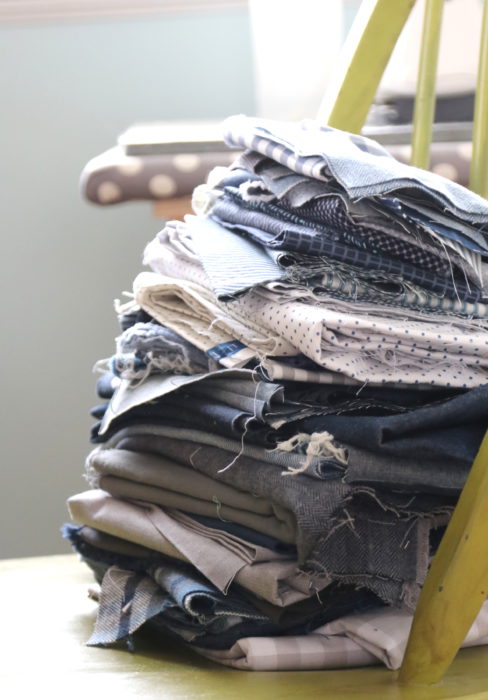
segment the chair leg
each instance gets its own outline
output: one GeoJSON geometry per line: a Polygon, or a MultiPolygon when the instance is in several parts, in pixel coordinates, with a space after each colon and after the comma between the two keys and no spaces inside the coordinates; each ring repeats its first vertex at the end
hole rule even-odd
{"type": "Polygon", "coordinates": [[[435,90],[443,8],[444,0],[426,0],[423,28],[415,105],[413,119],[412,153],[411,164],[419,168],[428,169],[430,158],[430,148],[436,99],[435,90]]]}
{"type": "Polygon", "coordinates": [[[473,131],[473,151],[470,174],[470,189],[488,199],[488,0],[484,1],[482,26],[475,105],[473,131]]]}
{"type": "Polygon", "coordinates": [[[451,663],[488,594],[488,432],[483,441],[450,522],[436,554],[422,591],[415,615],[399,679],[403,683],[436,683],[441,679],[451,663]]]}
{"type": "Polygon", "coordinates": [[[359,133],[364,123],[382,76],[394,47],[416,0],[364,0],[346,40],[340,59],[340,65],[327,89],[316,118],[321,123],[355,133],[359,133]]]}

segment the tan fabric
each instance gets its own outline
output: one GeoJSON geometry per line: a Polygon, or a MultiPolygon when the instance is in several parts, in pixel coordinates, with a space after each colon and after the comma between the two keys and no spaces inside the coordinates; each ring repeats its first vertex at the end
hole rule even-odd
{"type": "Polygon", "coordinates": [[[147,559],[157,556],[158,553],[151,549],[108,534],[90,526],[84,525],[78,531],[78,535],[83,542],[102,550],[125,556],[137,557],[143,559],[147,559]]]}
{"type": "Polygon", "coordinates": [[[287,606],[309,597],[329,584],[329,579],[324,576],[312,577],[298,570],[296,561],[289,559],[277,559],[277,553],[252,545],[232,535],[201,526],[194,521],[192,526],[188,528],[188,518],[179,514],[167,512],[149,503],[135,503],[115,498],[100,490],[91,490],[71,497],[68,502],[71,517],[82,524],[180,560],[190,562],[220,590],[225,592],[233,581],[265,600],[277,606],[287,606]]]}
{"type": "Polygon", "coordinates": [[[294,543],[296,536],[296,523],[293,515],[282,507],[263,498],[258,498],[178,464],[171,460],[148,454],[116,449],[95,448],[87,459],[87,471],[90,485],[105,490],[114,496],[147,502],[192,513],[230,520],[267,534],[287,543],[294,543]]]}
{"type": "Polygon", "coordinates": [[[148,313],[166,326],[177,332],[200,349],[205,351],[217,345],[238,339],[248,347],[220,361],[225,366],[242,366],[250,359],[260,354],[275,355],[296,355],[296,348],[276,333],[257,324],[255,320],[257,316],[247,318],[245,322],[229,315],[226,305],[216,301],[212,292],[197,284],[186,280],[167,277],[150,272],[142,272],[135,278],[133,287],[136,302],[148,313]]]}
{"type": "MultiPolygon", "coordinates": [[[[381,663],[393,670],[401,666],[413,618],[412,614],[388,608],[374,612],[351,615],[319,627],[312,634],[290,637],[279,637],[245,638],[238,641],[228,650],[221,651],[197,650],[204,656],[220,663],[242,669],[260,671],[297,670],[309,670],[360,666],[381,663]]],[[[474,646],[488,643],[488,602],[484,603],[462,646],[474,646]]]]}

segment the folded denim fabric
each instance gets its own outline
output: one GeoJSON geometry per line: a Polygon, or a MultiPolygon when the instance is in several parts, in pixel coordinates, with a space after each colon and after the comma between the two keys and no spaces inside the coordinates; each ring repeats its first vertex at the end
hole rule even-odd
{"type": "MultiPolygon", "coordinates": [[[[258,433],[260,427],[263,427],[263,439],[266,443],[265,425],[261,425],[251,412],[240,410],[209,398],[196,396],[192,392],[178,391],[153,400],[149,403],[138,404],[109,422],[112,431],[133,423],[150,423],[167,422],[184,427],[193,427],[238,439],[245,432],[254,433],[258,433]]],[[[107,431],[100,438],[106,439],[107,431]]]]}
{"type": "Polygon", "coordinates": [[[400,414],[385,416],[319,416],[307,418],[293,426],[287,426],[286,430],[308,432],[326,430],[340,442],[344,441],[353,446],[382,453],[384,455],[409,457],[422,454],[426,458],[454,460],[461,466],[469,468],[475,457],[488,425],[488,383],[429,406],[422,406],[400,414]]]}
{"type": "MultiPolygon", "coordinates": [[[[205,475],[191,471],[177,459],[166,459],[149,454],[132,452],[127,450],[98,448],[91,452],[87,460],[87,477],[92,488],[101,488],[114,496],[147,502],[198,514],[221,517],[264,532],[285,542],[295,543],[296,527],[292,513],[278,504],[263,498],[257,498],[251,493],[217,482],[205,475]]],[[[227,453],[229,465],[234,455],[227,453]]],[[[199,449],[194,445],[194,451],[199,449]]]]}
{"type": "Polygon", "coordinates": [[[101,398],[106,399],[110,399],[113,395],[120,384],[120,379],[114,375],[112,371],[105,371],[98,379],[96,385],[96,389],[97,395],[101,398]]]}
{"type": "Polygon", "coordinates": [[[254,631],[258,634],[273,630],[279,633],[279,626],[271,621],[237,593],[227,596],[222,595],[219,591],[189,570],[177,565],[150,567],[147,575],[113,566],[103,566],[99,559],[96,563],[85,558],[86,563],[91,566],[101,585],[100,603],[94,631],[88,641],[89,645],[109,645],[132,634],[151,618],[158,618],[158,626],[173,632],[188,642],[199,640],[200,645],[223,649],[231,645],[240,631],[254,631]]]}
{"type": "Polygon", "coordinates": [[[401,163],[390,155],[382,146],[368,138],[309,121],[296,124],[251,118],[239,115],[225,120],[223,127],[224,137],[229,146],[250,148],[271,158],[296,172],[325,181],[332,176],[344,188],[351,200],[379,196],[406,189],[422,196],[439,209],[445,209],[466,222],[488,224],[488,206],[482,197],[439,175],[401,163]]]}
{"type": "Polygon", "coordinates": [[[103,403],[105,404],[100,404],[91,408],[90,411],[90,415],[95,418],[99,420],[101,420],[105,414],[107,410],[109,404],[107,403],[103,403]]]}
{"type": "Polygon", "coordinates": [[[270,413],[275,414],[284,403],[283,392],[281,385],[260,381],[255,371],[241,369],[240,376],[221,375],[209,374],[207,379],[194,384],[187,390],[190,394],[214,399],[225,403],[229,406],[240,410],[249,412],[255,418],[260,421],[266,421],[270,413]]]}
{"type": "Polygon", "coordinates": [[[381,271],[401,277],[406,281],[440,295],[469,302],[477,302],[481,295],[480,290],[472,283],[459,279],[453,280],[449,277],[436,275],[430,269],[418,267],[408,262],[370,251],[369,242],[354,240],[349,243],[316,231],[312,222],[307,227],[286,222],[278,218],[277,208],[270,204],[254,204],[239,202],[225,195],[217,200],[211,212],[211,216],[216,222],[233,231],[242,233],[263,246],[309,255],[323,256],[339,262],[370,270],[381,271]]]}
{"type": "Polygon", "coordinates": [[[114,373],[121,378],[136,379],[143,379],[153,371],[168,372],[178,374],[196,374],[208,371],[209,367],[209,357],[200,350],[173,331],[152,321],[148,323],[136,323],[125,330],[116,340],[116,354],[113,360],[112,366],[114,373]]]}
{"type": "MultiPolygon", "coordinates": [[[[276,397],[276,401],[280,402],[281,390],[280,385],[260,383],[258,374],[249,370],[241,369],[219,369],[208,372],[191,375],[165,374],[151,375],[135,385],[130,380],[117,380],[118,384],[103,418],[103,424],[100,432],[104,433],[115,419],[132,410],[165,398],[170,400],[172,396],[177,393],[189,392],[204,396],[212,395],[211,387],[215,381],[223,380],[230,389],[234,386],[234,381],[255,381],[256,393],[256,408],[257,414],[267,406],[272,397],[276,397]],[[196,384],[209,384],[209,392],[203,388],[199,389],[196,384]]],[[[245,400],[240,400],[236,394],[235,399],[231,404],[226,398],[227,404],[232,407],[246,411],[245,400]]],[[[243,391],[240,384],[237,391],[243,391]]],[[[221,382],[218,387],[223,387],[221,382]]]]}
{"type": "Polygon", "coordinates": [[[101,423],[93,425],[91,441],[96,443],[105,442],[110,435],[126,426],[149,423],[154,424],[163,423],[168,425],[198,429],[272,448],[276,442],[273,429],[313,414],[322,412],[322,408],[306,401],[298,402],[284,398],[282,387],[276,384],[260,381],[252,371],[240,370],[228,374],[215,372],[204,375],[194,375],[193,383],[176,374],[168,390],[167,381],[154,376],[135,386],[123,382],[111,404],[92,409],[91,414],[101,419],[101,423]]]}
{"type": "MultiPolygon", "coordinates": [[[[101,584],[100,603],[94,632],[87,644],[94,645],[109,645],[131,634],[145,623],[158,633],[166,634],[170,633],[190,643],[198,642],[199,646],[211,649],[226,649],[239,638],[239,634],[282,634],[291,631],[303,633],[327,620],[332,620],[345,614],[369,609],[376,604],[375,598],[366,592],[344,587],[331,591],[330,601],[317,605],[310,601],[296,607],[294,611],[278,611],[279,615],[277,623],[266,613],[261,611],[237,591],[225,596],[192,571],[176,563],[149,566],[146,575],[131,569],[131,563],[127,569],[105,565],[101,551],[95,560],[84,558],[101,584]]],[[[135,559],[135,568],[140,565],[135,559]]]]}
{"type": "Polygon", "coordinates": [[[265,425],[278,426],[285,422],[308,414],[304,407],[285,400],[280,385],[262,381],[255,371],[241,369],[237,370],[219,370],[190,376],[178,375],[149,376],[144,381],[134,385],[128,380],[122,381],[110,404],[102,414],[103,425],[93,431],[96,441],[103,441],[109,433],[122,426],[141,421],[155,423],[162,421],[182,425],[188,423],[196,427],[232,437],[240,436],[245,432],[256,441],[268,444],[265,425]]]}
{"type": "MultiPolygon", "coordinates": [[[[413,616],[404,612],[388,608],[375,611],[351,615],[319,627],[309,634],[300,636],[266,637],[241,639],[228,650],[220,651],[192,648],[204,656],[215,661],[238,669],[260,671],[314,670],[372,665],[382,663],[392,671],[400,668],[406,647],[413,616]]],[[[463,642],[462,647],[483,645],[488,643],[488,603],[484,603],[476,619],[463,642]]]]}

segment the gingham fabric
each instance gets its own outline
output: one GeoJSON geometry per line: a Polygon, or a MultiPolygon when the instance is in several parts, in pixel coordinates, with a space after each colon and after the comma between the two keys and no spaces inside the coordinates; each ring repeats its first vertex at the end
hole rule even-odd
{"type": "MultiPolygon", "coordinates": [[[[398,669],[402,662],[412,621],[412,615],[398,610],[387,609],[372,612],[348,616],[317,628],[311,634],[300,636],[250,638],[240,639],[230,650],[221,651],[197,650],[203,655],[217,662],[240,669],[257,671],[314,670],[382,664],[392,670],[398,669]]],[[[488,602],[484,604],[463,642],[463,647],[482,645],[488,643],[488,602]]]]}

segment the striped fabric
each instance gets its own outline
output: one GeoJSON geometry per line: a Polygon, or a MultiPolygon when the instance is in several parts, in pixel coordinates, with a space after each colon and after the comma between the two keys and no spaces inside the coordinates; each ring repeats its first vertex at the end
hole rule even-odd
{"type": "Polygon", "coordinates": [[[110,644],[133,633],[149,619],[161,612],[166,606],[167,596],[156,582],[147,577],[117,567],[113,567],[107,571],[102,584],[99,609],[95,626],[93,633],[88,641],[88,645],[101,645],[110,644]]]}
{"type": "Polygon", "coordinates": [[[273,280],[278,280],[284,278],[285,272],[275,261],[265,248],[243,237],[230,234],[227,230],[209,218],[187,216],[186,223],[188,233],[191,237],[195,251],[199,258],[215,294],[219,300],[226,301],[254,286],[273,280]],[[225,265],[221,264],[224,259],[225,265]],[[252,264],[247,263],[251,260],[252,264]]]}
{"type": "Polygon", "coordinates": [[[255,119],[237,115],[226,120],[223,125],[224,138],[231,147],[249,148],[269,157],[296,172],[326,182],[331,176],[344,188],[351,200],[377,196],[408,188],[424,195],[435,205],[471,223],[488,224],[488,204],[485,199],[461,186],[439,175],[401,163],[394,158],[378,143],[362,136],[345,132],[310,121],[294,124],[261,119],[255,119]]]}

